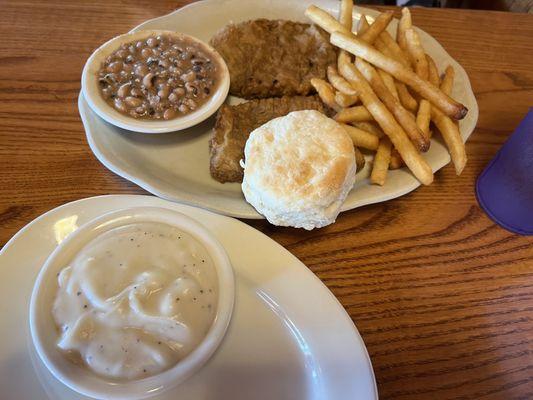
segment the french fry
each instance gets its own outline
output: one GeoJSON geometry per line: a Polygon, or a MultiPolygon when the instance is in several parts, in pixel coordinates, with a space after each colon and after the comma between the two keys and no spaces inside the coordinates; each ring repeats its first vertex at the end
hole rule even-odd
{"type": "MultiPolygon", "coordinates": [[[[465,146],[460,135],[460,131],[456,121],[451,120],[442,114],[439,110],[435,110],[432,114],[432,120],[439,130],[444,139],[449,151],[456,170],[457,176],[461,173],[467,161],[466,151],[465,146]]],[[[453,84],[455,72],[452,66],[448,66],[443,77],[441,85],[441,90],[445,93],[450,94],[453,84]]]]}
{"type": "Polygon", "coordinates": [[[380,14],[368,28],[361,34],[360,39],[371,45],[377,38],[387,27],[392,19],[394,12],[388,11],[380,14]]]}
{"type": "MultiPolygon", "coordinates": [[[[347,30],[352,31],[353,13],[353,0],[341,0],[339,15],[339,21],[347,30]]],[[[350,62],[351,57],[348,53],[340,49],[338,57],[338,63],[346,62],[350,62]]],[[[332,84],[334,83],[330,81],[332,84]]]]}
{"type": "Polygon", "coordinates": [[[311,5],[306,9],[305,14],[308,18],[312,20],[315,24],[319,26],[330,34],[336,31],[340,31],[348,34],[352,34],[351,31],[344,26],[339,22],[331,15],[318,7],[311,5]]]}
{"type": "MultiPolygon", "coordinates": [[[[465,166],[467,161],[466,150],[460,134],[459,128],[456,122],[452,120],[435,107],[431,107],[431,119],[436,127],[439,129],[449,151],[457,174],[460,175],[465,166]]],[[[429,78],[431,83],[438,87],[440,82],[436,66],[432,58],[427,55],[429,66],[429,78]]],[[[445,78],[448,82],[441,88],[445,94],[447,90],[450,90],[453,85],[454,73],[453,68],[448,67],[446,71],[445,78]]]]}
{"type": "Polygon", "coordinates": [[[410,12],[408,8],[404,7],[402,10],[402,15],[399,22],[397,26],[397,40],[400,47],[407,53],[407,47],[406,38],[405,34],[406,30],[412,28],[412,20],[410,12]]]}
{"type": "Polygon", "coordinates": [[[375,123],[364,121],[360,122],[352,122],[351,124],[356,127],[363,130],[371,133],[375,135],[379,138],[381,138],[386,135],[385,134],[380,127],[375,124],[375,123]]]}
{"type": "Polygon", "coordinates": [[[426,54],[426,58],[428,63],[428,79],[431,84],[438,87],[440,81],[437,67],[433,59],[433,58],[426,54]]]}
{"type": "Polygon", "coordinates": [[[364,106],[356,106],[354,107],[346,108],[339,111],[333,118],[338,122],[346,123],[351,122],[372,121],[373,119],[372,115],[368,111],[364,106]]]}
{"type": "MultiPolygon", "coordinates": [[[[365,35],[371,35],[366,31],[370,28],[370,24],[369,24],[365,15],[362,15],[360,20],[359,27],[358,36],[362,38],[360,39],[367,40],[368,42],[368,37],[365,37],[365,35]]],[[[381,39],[381,36],[385,33],[389,33],[385,30],[383,30],[374,41],[374,45],[378,45],[379,44],[380,46],[387,47],[381,39]]],[[[376,25],[375,31],[382,27],[378,25],[376,25]]],[[[378,23],[382,24],[385,22],[381,21],[378,23]]],[[[374,35],[375,32],[370,34],[374,35]]],[[[345,50],[340,50],[343,51],[345,50]]]]}
{"type": "MultiPolygon", "coordinates": [[[[462,172],[467,161],[466,150],[457,124],[435,107],[431,107],[431,119],[440,132],[447,146],[456,170],[456,174],[458,175],[462,172]]],[[[434,86],[439,87],[440,80],[435,62],[428,54],[427,57],[429,68],[429,80],[434,86]]],[[[453,68],[449,71],[450,66],[446,72],[445,77],[448,75],[446,84],[441,89],[445,93],[453,87],[453,77],[454,73],[453,68]]]]}
{"type": "Polygon", "coordinates": [[[418,108],[418,103],[416,99],[412,96],[408,90],[406,85],[404,83],[396,81],[395,83],[400,100],[401,104],[409,111],[415,113],[418,108]]]}
{"type": "Polygon", "coordinates": [[[445,94],[450,95],[452,91],[454,78],[455,76],[455,71],[452,66],[448,66],[446,69],[442,79],[442,81],[440,85],[440,88],[445,94]]]}
{"type": "MultiPolygon", "coordinates": [[[[397,94],[403,107],[410,111],[410,112],[415,113],[418,108],[418,103],[416,99],[411,95],[406,86],[403,82],[395,81],[396,90],[395,88],[394,91],[391,90],[393,94],[397,94]]],[[[403,64],[408,68],[411,69],[411,65],[409,61],[407,56],[403,57],[398,56],[382,39],[380,34],[380,37],[375,41],[374,45],[379,51],[393,59],[395,59],[403,64]]],[[[378,71],[389,74],[382,70],[378,71]]],[[[384,83],[387,83],[386,79],[384,83]]]]}
{"type": "Polygon", "coordinates": [[[411,68],[409,57],[405,51],[401,48],[388,31],[384,30],[380,35],[378,39],[382,42],[385,47],[389,49],[389,54],[392,54],[392,58],[393,58],[405,65],[407,68],[411,68]]]}
{"type": "Polygon", "coordinates": [[[339,21],[347,30],[352,31],[352,22],[353,4],[353,0],[341,0],[339,15],[339,21]]]}
{"type": "Polygon", "coordinates": [[[425,185],[429,185],[433,180],[433,174],[430,167],[414,146],[401,126],[396,121],[391,113],[379,99],[363,76],[354,65],[348,64],[344,70],[340,71],[343,76],[351,83],[358,92],[360,98],[365,106],[398,150],[406,164],[418,180],[425,185]]]}
{"type": "Polygon", "coordinates": [[[419,129],[423,132],[425,137],[430,138],[430,133],[429,128],[431,117],[431,104],[426,99],[421,99],[419,106],[418,112],[416,118],[416,123],[419,129]]]}
{"type": "Polygon", "coordinates": [[[375,156],[373,162],[372,171],[370,177],[370,182],[378,185],[383,186],[385,183],[391,159],[391,153],[392,143],[388,137],[385,137],[380,140],[378,148],[375,156]]]}
{"type": "Polygon", "coordinates": [[[337,70],[334,66],[331,65],[327,67],[327,77],[329,82],[334,88],[343,93],[347,95],[354,96],[358,95],[353,87],[339,74],[337,70]]]}
{"type": "Polygon", "coordinates": [[[352,62],[351,58],[352,58],[351,54],[343,50],[340,50],[339,53],[337,63],[338,72],[340,69],[344,68],[344,65],[352,62]]]}
{"type": "Polygon", "coordinates": [[[311,85],[314,87],[323,103],[329,107],[336,111],[340,111],[341,109],[335,100],[335,92],[333,88],[329,83],[324,80],[317,78],[312,78],[310,81],[311,85]]]}
{"type": "MultiPolygon", "coordinates": [[[[427,57],[421,44],[419,37],[414,28],[408,28],[405,32],[405,36],[408,54],[411,59],[412,63],[415,67],[415,71],[418,76],[424,80],[428,80],[429,74],[429,65],[427,57]]],[[[425,99],[420,99],[419,105],[416,118],[416,123],[419,129],[424,133],[424,137],[429,140],[430,136],[429,126],[431,118],[431,105],[429,101],[425,99]]]]}
{"type": "Polygon", "coordinates": [[[362,16],[361,14],[361,18],[359,22],[358,29],[358,35],[362,35],[370,26],[366,17],[367,16],[363,14],[362,16]]]}
{"type": "Polygon", "coordinates": [[[375,93],[385,105],[405,131],[419,151],[426,151],[429,147],[429,139],[418,127],[414,118],[400,103],[390,92],[385,85],[374,67],[365,61],[357,57],[356,62],[356,66],[370,84],[375,93]]]}
{"type": "Polygon", "coordinates": [[[424,80],[428,81],[428,64],[425,52],[421,45],[418,35],[414,29],[412,28],[406,30],[405,34],[408,53],[411,59],[412,66],[414,65],[416,74],[424,80]]]}
{"type": "MultiPolygon", "coordinates": [[[[344,108],[349,107],[358,101],[357,93],[351,86],[338,72],[331,64],[327,69],[327,75],[329,83],[336,89],[339,91],[335,93],[335,102],[340,106],[344,108]]],[[[344,27],[350,31],[352,30],[352,22],[353,0],[341,0],[339,15],[339,21],[344,27]]],[[[351,55],[344,50],[340,50],[337,62],[340,64],[344,63],[351,62],[351,55]]]]}
{"type": "Polygon", "coordinates": [[[396,99],[399,100],[399,97],[398,92],[396,86],[394,82],[394,78],[389,74],[386,72],[382,70],[378,70],[378,72],[383,81],[383,82],[387,88],[396,99]]]}
{"type": "Polygon", "coordinates": [[[432,85],[428,82],[422,79],[412,71],[393,59],[384,55],[363,41],[352,35],[337,31],[332,34],[330,39],[331,43],[343,49],[348,51],[356,56],[364,59],[377,67],[382,69],[389,73],[398,80],[408,85],[423,97],[427,99],[447,115],[456,119],[462,119],[468,111],[466,107],[440,91],[440,89],[432,85]]]}
{"type": "Polygon", "coordinates": [[[348,95],[339,91],[338,91],[336,92],[335,93],[335,100],[337,104],[341,107],[346,108],[351,106],[358,102],[358,96],[356,95],[348,95]]]}
{"type": "Polygon", "coordinates": [[[345,129],[348,134],[352,140],[354,145],[358,147],[364,148],[370,150],[377,150],[379,143],[379,138],[371,133],[365,131],[347,124],[341,124],[345,129]]]}
{"type": "Polygon", "coordinates": [[[392,170],[401,168],[404,165],[403,160],[400,155],[398,151],[394,148],[393,148],[391,153],[391,157],[389,167],[392,170]]]}
{"type": "Polygon", "coordinates": [[[432,106],[431,111],[431,118],[436,127],[438,128],[447,146],[451,156],[452,161],[454,164],[457,175],[460,175],[466,165],[467,159],[465,146],[462,140],[459,129],[456,123],[438,109],[432,106]]]}
{"type": "Polygon", "coordinates": [[[354,146],[354,150],[356,163],[356,168],[357,172],[361,171],[364,167],[366,162],[364,156],[361,152],[358,147],[354,146]]]}

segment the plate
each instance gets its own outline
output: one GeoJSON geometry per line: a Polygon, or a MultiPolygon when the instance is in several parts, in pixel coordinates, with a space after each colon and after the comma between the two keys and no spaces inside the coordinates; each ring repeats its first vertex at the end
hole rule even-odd
{"type": "Polygon", "coordinates": [[[200,372],[176,388],[153,399],[306,399],[310,400],[352,398],[363,400],[377,399],[377,390],[370,361],[363,342],[352,321],[335,297],[310,270],[286,250],[271,239],[240,221],[195,208],[170,202],[150,196],[115,195],[89,198],[61,206],[34,220],[13,237],[0,252],[0,307],[2,318],[0,329],[0,384],[3,400],[36,399],[84,399],[55,380],[32,351],[28,330],[28,304],[33,283],[44,261],[62,239],[78,226],[104,213],[128,207],[155,206],[177,210],[199,221],[207,227],[225,247],[233,265],[236,277],[236,296],[234,313],[224,341],[213,357],[200,372]]]}
{"type": "MultiPolygon", "coordinates": [[[[227,215],[243,218],[263,218],[245,200],[238,182],[221,184],[210,177],[208,144],[214,122],[212,118],[197,126],[181,132],[158,135],[146,135],[123,130],[106,123],[92,112],[81,94],[78,104],[90,147],[98,159],[113,172],[135,183],[150,192],[165,199],[198,206],[227,215]]],[[[339,2],[335,0],[304,0],[300,1],[274,0],[205,0],[182,8],[168,15],[145,22],[134,29],[174,29],[208,41],[213,34],[228,23],[258,18],[291,19],[305,22],[304,10],[311,4],[316,4],[334,14],[338,13],[339,2]]],[[[385,186],[370,185],[368,178],[371,166],[367,163],[366,168],[357,173],[355,186],[346,199],[342,211],[399,197],[417,188],[420,184],[406,168],[390,171],[385,186]]],[[[425,32],[418,30],[426,51],[435,59],[441,73],[447,65],[452,65],[456,73],[452,96],[467,106],[469,113],[460,123],[462,138],[466,141],[475,127],[478,116],[478,107],[466,72],[442,47],[438,42],[425,32]]],[[[450,162],[450,157],[441,139],[433,139],[431,146],[425,157],[435,172],[450,162]]],[[[361,13],[374,17],[380,13],[371,9],[356,7],[354,11],[354,24],[360,19],[361,13]]],[[[397,20],[393,20],[389,27],[390,32],[395,35],[397,20]]]]}

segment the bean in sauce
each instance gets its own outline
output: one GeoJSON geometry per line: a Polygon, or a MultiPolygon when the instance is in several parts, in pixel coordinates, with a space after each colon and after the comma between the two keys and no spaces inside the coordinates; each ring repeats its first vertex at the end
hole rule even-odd
{"type": "Polygon", "coordinates": [[[195,110],[204,104],[214,92],[219,81],[220,68],[216,61],[211,59],[206,50],[201,45],[186,38],[179,39],[169,35],[157,35],[145,39],[124,44],[104,60],[98,74],[99,84],[103,98],[118,111],[134,118],[168,120],[182,116],[195,110]]]}

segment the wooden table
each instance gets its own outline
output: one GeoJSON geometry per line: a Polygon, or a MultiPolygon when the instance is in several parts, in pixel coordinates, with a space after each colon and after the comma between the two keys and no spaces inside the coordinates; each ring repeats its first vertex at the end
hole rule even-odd
{"type": "MultiPolygon", "coordinates": [[[[249,222],[297,255],[333,291],[352,317],[368,346],[382,399],[533,399],[533,238],[515,235],[494,224],[478,207],[474,192],[475,179],[533,104],[533,15],[456,10],[429,10],[416,8],[412,10],[415,23],[435,37],[467,70],[480,106],[480,119],[467,145],[469,161],[461,177],[457,178],[449,165],[435,175],[435,183],[395,200],[343,213],[334,225],[313,232],[273,227],[264,222],[249,222]]],[[[90,153],[77,109],[80,75],[85,60],[99,44],[145,20],[168,13],[187,1],[138,1],[102,0],[89,2],[4,0],[0,9],[0,245],[4,244],[18,229],[47,210],[73,200],[108,193],[146,193],[141,189],[110,172],[90,153]]]]}

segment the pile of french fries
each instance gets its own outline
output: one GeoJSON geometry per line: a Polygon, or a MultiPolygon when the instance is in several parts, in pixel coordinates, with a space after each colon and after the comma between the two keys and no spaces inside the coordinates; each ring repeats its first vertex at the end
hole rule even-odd
{"type": "Polygon", "coordinates": [[[461,104],[450,97],[454,78],[454,69],[448,65],[441,80],[434,60],[425,52],[418,35],[412,24],[409,8],[404,8],[397,29],[396,39],[386,30],[393,17],[392,12],[383,12],[370,25],[365,15],[361,17],[357,32],[352,32],[353,0],[342,0],[338,20],[325,11],[315,6],[310,6],[306,11],[306,16],[330,34],[330,42],[340,49],[337,66],[329,66],[326,80],[314,78],[311,83],[324,103],[336,112],[335,119],[344,126],[354,143],[358,168],[364,165],[364,157],[358,148],[375,151],[370,180],[373,184],[385,185],[388,169],[396,169],[406,165],[421,183],[428,185],[433,181],[432,169],[421,154],[429,149],[433,125],[441,134],[450,153],[457,175],[461,174],[467,160],[465,149],[456,120],[464,118],[468,110],[461,104]]]}

